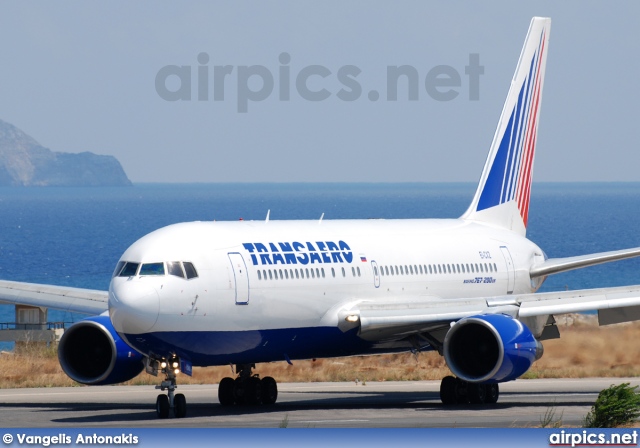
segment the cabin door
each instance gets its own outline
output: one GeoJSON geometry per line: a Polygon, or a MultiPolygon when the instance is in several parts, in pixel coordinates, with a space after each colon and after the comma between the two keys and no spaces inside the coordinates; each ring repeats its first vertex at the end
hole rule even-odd
{"type": "Polygon", "coordinates": [[[372,270],[374,278],[374,284],[375,288],[379,288],[380,284],[380,275],[379,268],[376,261],[372,260],[371,263],[372,270]]]}
{"type": "Polygon", "coordinates": [[[507,294],[512,294],[513,292],[515,281],[515,277],[514,264],[510,252],[506,246],[500,246],[501,251],[505,261],[508,273],[507,294]]]}
{"type": "Polygon", "coordinates": [[[249,280],[246,265],[242,256],[240,253],[227,253],[230,260],[234,276],[235,286],[235,303],[238,305],[247,305],[249,302],[249,280]]]}

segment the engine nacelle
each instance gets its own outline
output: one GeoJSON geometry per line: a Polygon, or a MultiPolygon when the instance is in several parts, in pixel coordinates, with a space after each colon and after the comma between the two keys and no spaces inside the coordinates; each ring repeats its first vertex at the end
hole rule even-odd
{"type": "Polygon", "coordinates": [[[518,320],[503,314],[473,316],[462,319],[452,326],[445,338],[444,345],[444,357],[449,368],[458,377],[471,383],[496,383],[514,380],[526,372],[536,360],[542,356],[543,352],[542,344],[536,340],[528,328],[518,320]]]}
{"type": "Polygon", "coordinates": [[[58,356],[61,367],[70,378],[80,383],[94,385],[114,384],[126,381],[133,378],[143,370],[144,366],[142,355],[127,345],[116,333],[108,316],[104,315],[89,318],[76,323],[66,330],[61,339],[58,346],[58,356]]]}

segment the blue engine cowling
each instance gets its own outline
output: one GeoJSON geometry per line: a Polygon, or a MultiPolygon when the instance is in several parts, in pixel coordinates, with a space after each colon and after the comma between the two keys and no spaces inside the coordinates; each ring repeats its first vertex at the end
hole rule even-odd
{"type": "Polygon", "coordinates": [[[80,383],[92,385],[100,385],[120,383],[133,378],[143,370],[144,366],[142,355],[127,345],[118,335],[114,329],[108,316],[102,315],[89,318],[76,323],[66,330],[61,339],[58,346],[58,356],[61,367],[70,378],[80,383]]]}
{"type": "Polygon", "coordinates": [[[458,377],[469,382],[478,383],[494,383],[514,380],[526,372],[536,360],[542,356],[543,350],[542,344],[536,340],[528,328],[518,320],[502,313],[492,315],[478,315],[462,319],[453,325],[446,335],[444,343],[444,357],[449,368],[458,377]]]}

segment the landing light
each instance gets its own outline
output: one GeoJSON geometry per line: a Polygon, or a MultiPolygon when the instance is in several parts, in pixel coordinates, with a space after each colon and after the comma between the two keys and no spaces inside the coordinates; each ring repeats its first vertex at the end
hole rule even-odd
{"type": "Polygon", "coordinates": [[[352,323],[355,323],[359,321],[359,316],[356,314],[351,314],[353,315],[348,315],[345,319],[345,321],[352,323]]]}
{"type": "Polygon", "coordinates": [[[175,370],[179,365],[180,364],[176,361],[173,361],[172,366],[175,370]]]}
{"type": "Polygon", "coordinates": [[[166,362],[162,362],[160,365],[162,369],[165,369],[167,367],[167,363],[166,362]]]}
{"type": "Polygon", "coordinates": [[[180,372],[180,370],[176,368],[174,371],[175,375],[178,375],[180,372]]]}

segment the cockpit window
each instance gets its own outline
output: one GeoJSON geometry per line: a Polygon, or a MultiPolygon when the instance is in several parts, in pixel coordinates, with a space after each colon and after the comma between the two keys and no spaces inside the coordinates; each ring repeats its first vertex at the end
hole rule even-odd
{"type": "Polygon", "coordinates": [[[139,274],[141,276],[151,276],[156,275],[154,276],[165,275],[164,264],[165,263],[159,262],[157,263],[148,263],[142,264],[139,274]]]}
{"type": "Polygon", "coordinates": [[[173,262],[167,262],[167,269],[169,274],[172,275],[183,278],[185,278],[185,276],[184,272],[182,268],[181,262],[177,261],[173,262]]]}
{"type": "Polygon", "coordinates": [[[187,279],[190,279],[198,277],[198,275],[196,270],[194,266],[191,262],[183,262],[184,268],[186,275],[187,279]]]}
{"type": "Polygon", "coordinates": [[[128,277],[135,276],[139,265],[139,263],[127,262],[126,262],[124,266],[118,275],[118,276],[123,277],[128,277]]]}
{"type": "Polygon", "coordinates": [[[114,277],[118,276],[121,272],[126,262],[122,261],[119,261],[113,273],[112,277],[114,277]]]}

